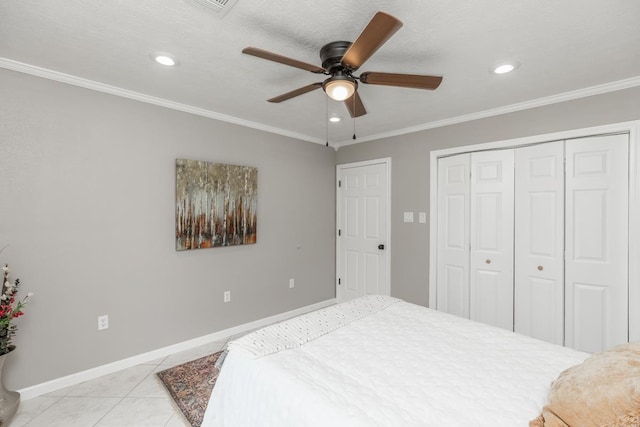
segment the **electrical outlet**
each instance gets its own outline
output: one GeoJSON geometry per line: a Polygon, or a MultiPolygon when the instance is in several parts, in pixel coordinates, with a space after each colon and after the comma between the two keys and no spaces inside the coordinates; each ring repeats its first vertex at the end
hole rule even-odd
{"type": "Polygon", "coordinates": [[[225,291],[224,294],[224,302],[226,303],[231,301],[231,292],[229,291],[225,291]]]}
{"type": "Polygon", "coordinates": [[[292,277],[290,280],[289,278],[289,288],[294,288],[295,286],[295,281],[292,277]]]}
{"type": "Polygon", "coordinates": [[[103,315],[98,317],[98,331],[108,329],[109,327],[109,319],[108,315],[103,315]]]}

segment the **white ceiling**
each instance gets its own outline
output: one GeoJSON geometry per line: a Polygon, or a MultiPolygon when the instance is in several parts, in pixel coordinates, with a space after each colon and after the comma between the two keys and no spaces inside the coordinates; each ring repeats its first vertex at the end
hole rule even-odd
{"type": "Polygon", "coordinates": [[[321,89],[275,105],[265,100],[324,78],[319,75],[240,53],[244,47],[254,46],[320,66],[319,49],[328,42],[339,40],[354,41],[377,10],[388,12],[404,22],[404,26],[358,70],[445,76],[436,92],[360,84],[359,92],[369,114],[354,121],[359,142],[391,135],[620,88],[640,85],[640,0],[457,0],[402,1],[296,0],[240,0],[225,14],[216,13],[191,0],[6,0],[0,2],[0,66],[109,91],[137,98],[316,142],[324,142],[328,133],[331,144],[350,142],[354,124],[342,102],[328,101],[321,89]],[[171,53],[181,61],[178,67],[167,68],[154,63],[149,56],[158,51],[171,53]],[[494,65],[506,60],[519,62],[521,67],[508,75],[496,75],[489,72],[494,65]],[[327,124],[327,113],[344,118],[339,124],[327,124]]]}

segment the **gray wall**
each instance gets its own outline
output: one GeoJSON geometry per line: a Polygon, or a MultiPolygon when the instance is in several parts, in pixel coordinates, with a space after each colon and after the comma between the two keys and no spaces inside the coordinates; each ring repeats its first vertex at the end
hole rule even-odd
{"type": "Polygon", "coordinates": [[[429,212],[429,154],[431,150],[502,140],[640,119],[640,87],[615,92],[464,123],[391,138],[351,145],[338,149],[337,164],[388,157],[392,157],[391,260],[391,295],[419,304],[428,305],[429,247],[429,234],[428,225],[416,222],[412,223],[402,223],[403,211],[429,212]]]}
{"type": "Polygon", "coordinates": [[[17,349],[9,359],[5,385],[15,390],[335,297],[335,150],[321,146],[0,69],[0,247],[10,245],[0,256],[22,281],[22,295],[32,290],[36,295],[18,322],[17,349]],[[175,158],[250,165],[258,168],[258,242],[254,245],[176,252],[174,237],[175,158]],[[110,315],[110,329],[97,332],[97,315],[110,315]],[[232,303],[222,303],[224,290],[232,290],[232,303]],[[288,289],[288,278],[296,279],[296,288],[288,289]]]}

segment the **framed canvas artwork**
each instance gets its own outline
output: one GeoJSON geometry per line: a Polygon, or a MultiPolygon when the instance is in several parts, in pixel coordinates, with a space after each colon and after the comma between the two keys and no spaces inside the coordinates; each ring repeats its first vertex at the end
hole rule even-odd
{"type": "Polygon", "coordinates": [[[253,167],[182,159],[176,159],[176,251],[238,245],[253,244],[257,241],[257,168],[253,167]]]}

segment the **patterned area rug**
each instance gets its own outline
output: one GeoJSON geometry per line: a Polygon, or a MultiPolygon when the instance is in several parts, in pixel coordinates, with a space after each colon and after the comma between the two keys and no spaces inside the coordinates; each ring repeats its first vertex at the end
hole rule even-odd
{"type": "Polygon", "coordinates": [[[179,408],[185,417],[193,427],[200,427],[209,398],[218,376],[219,371],[214,365],[222,351],[210,355],[158,372],[157,375],[163,383],[179,408]]]}

